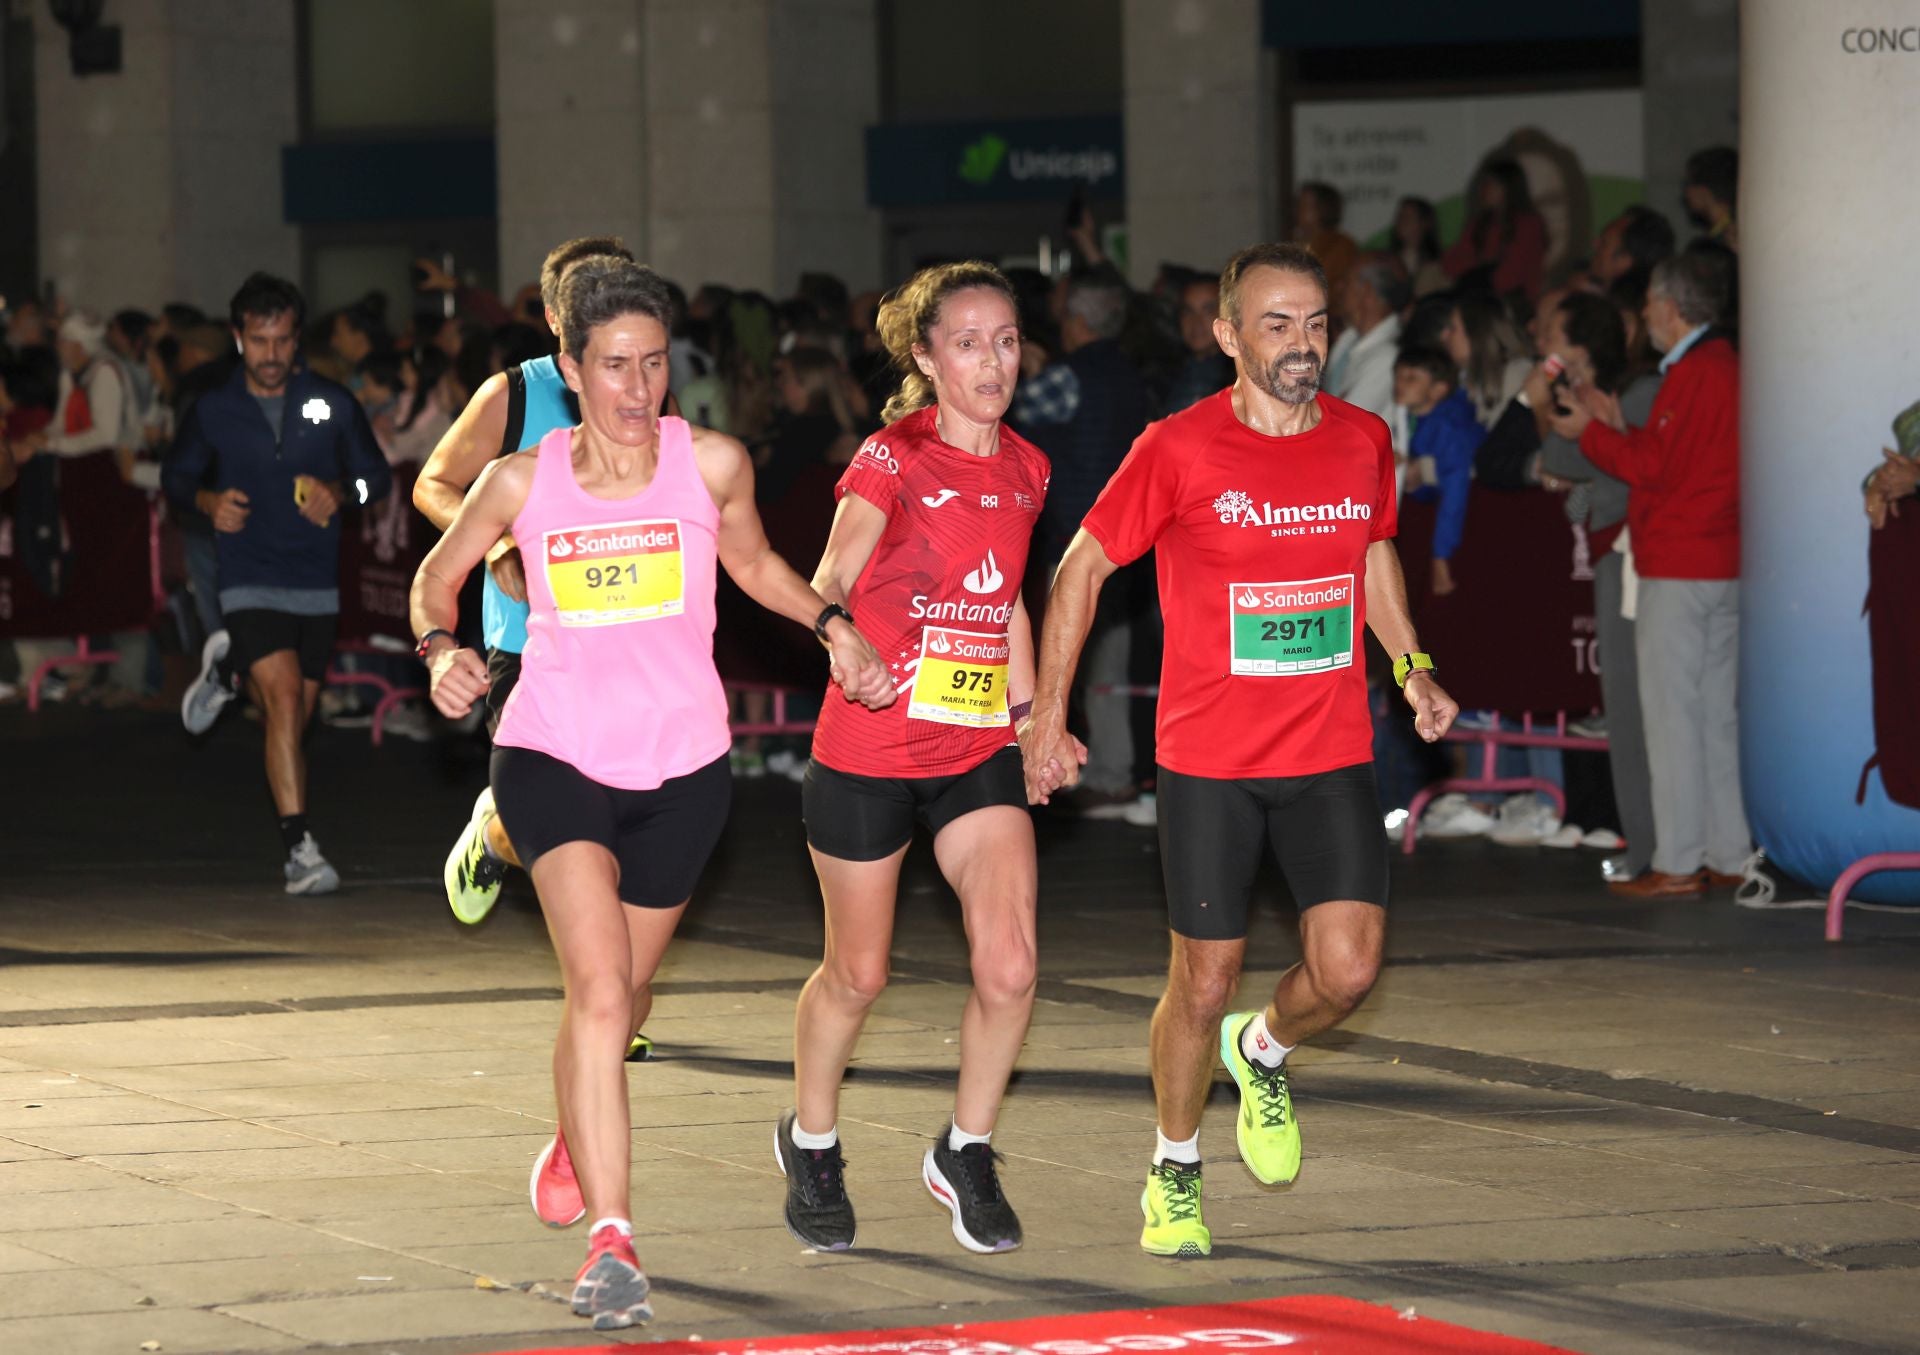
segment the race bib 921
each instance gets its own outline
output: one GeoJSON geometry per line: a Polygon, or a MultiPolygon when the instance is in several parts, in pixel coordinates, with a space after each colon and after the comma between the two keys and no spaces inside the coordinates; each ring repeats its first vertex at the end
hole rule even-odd
{"type": "Polygon", "coordinates": [[[567,627],[614,625],[678,615],[685,609],[681,522],[672,518],[549,531],[542,536],[542,557],[558,623],[567,627]]]}

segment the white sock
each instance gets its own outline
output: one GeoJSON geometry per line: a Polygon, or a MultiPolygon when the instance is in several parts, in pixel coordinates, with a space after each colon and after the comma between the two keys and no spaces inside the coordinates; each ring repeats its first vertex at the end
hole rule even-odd
{"type": "Polygon", "coordinates": [[[1287,1054],[1291,1052],[1293,1046],[1282,1045],[1268,1030],[1264,1012],[1259,1012],[1244,1029],[1240,1038],[1240,1050],[1247,1059],[1269,1069],[1276,1069],[1281,1067],[1287,1054]]]}
{"type": "Polygon", "coordinates": [[[951,1124],[948,1136],[948,1145],[951,1151],[958,1151],[970,1144],[988,1144],[991,1137],[991,1131],[983,1135],[974,1135],[960,1129],[956,1121],[951,1124]]]}
{"type": "Polygon", "coordinates": [[[630,1239],[633,1235],[633,1227],[629,1219],[617,1217],[607,1217],[596,1220],[592,1223],[588,1231],[590,1237],[604,1227],[610,1226],[615,1228],[624,1236],[630,1239]]]}
{"type": "Polygon", "coordinates": [[[801,1128],[796,1117],[790,1128],[790,1137],[795,1146],[804,1150],[823,1150],[833,1148],[837,1143],[837,1124],[822,1134],[809,1133],[801,1128]]]}
{"type": "Polygon", "coordinates": [[[1165,1162],[1198,1165],[1201,1161],[1198,1144],[1199,1135],[1197,1130],[1190,1138],[1180,1141],[1171,1140],[1156,1126],[1157,1145],[1153,1161],[1156,1165],[1165,1162]]]}

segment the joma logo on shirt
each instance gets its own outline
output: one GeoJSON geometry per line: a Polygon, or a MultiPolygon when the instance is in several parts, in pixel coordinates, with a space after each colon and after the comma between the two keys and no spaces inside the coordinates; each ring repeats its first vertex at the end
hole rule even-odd
{"type": "Polygon", "coordinates": [[[1230,490],[1218,495],[1212,506],[1222,524],[1246,527],[1268,527],[1306,523],[1357,520],[1370,520],[1372,506],[1345,497],[1338,503],[1328,503],[1278,506],[1266,501],[1256,507],[1244,491],[1230,490]]]}

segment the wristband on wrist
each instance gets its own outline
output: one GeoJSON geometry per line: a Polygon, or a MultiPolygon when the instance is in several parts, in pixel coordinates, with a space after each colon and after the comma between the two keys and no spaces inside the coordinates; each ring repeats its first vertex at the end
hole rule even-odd
{"type": "Polygon", "coordinates": [[[854,624],[854,617],[845,607],[837,603],[831,603],[826,606],[813,623],[814,633],[823,644],[829,643],[826,627],[831,620],[837,617],[845,620],[850,625],[854,624]]]}
{"type": "Polygon", "coordinates": [[[444,628],[431,628],[420,637],[416,646],[416,656],[423,661],[427,658],[432,640],[437,636],[443,635],[455,640],[457,646],[457,639],[452,632],[444,628]]]}
{"type": "Polygon", "coordinates": [[[1393,675],[1397,686],[1403,689],[1412,674],[1416,672],[1424,672],[1431,675],[1437,671],[1432,658],[1429,654],[1421,652],[1409,652],[1395,660],[1393,666],[1393,675]]]}
{"type": "Polygon", "coordinates": [[[1033,704],[1030,699],[1013,705],[1009,708],[1009,715],[1011,720],[1018,721],[1027,717],[1031,710],[1033,704]]]}

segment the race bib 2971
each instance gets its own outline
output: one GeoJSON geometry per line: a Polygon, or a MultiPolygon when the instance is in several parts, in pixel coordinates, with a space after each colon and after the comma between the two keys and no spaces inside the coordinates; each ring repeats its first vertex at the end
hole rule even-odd
{"type": "Polygon", "coordinates": [[[1230,673],[1248,676],[1292,676],[1349,667],[1353,661],[1354,575],[1347,574],[1303,581],[1234,583],[1229,586],[1230,673]]]}

